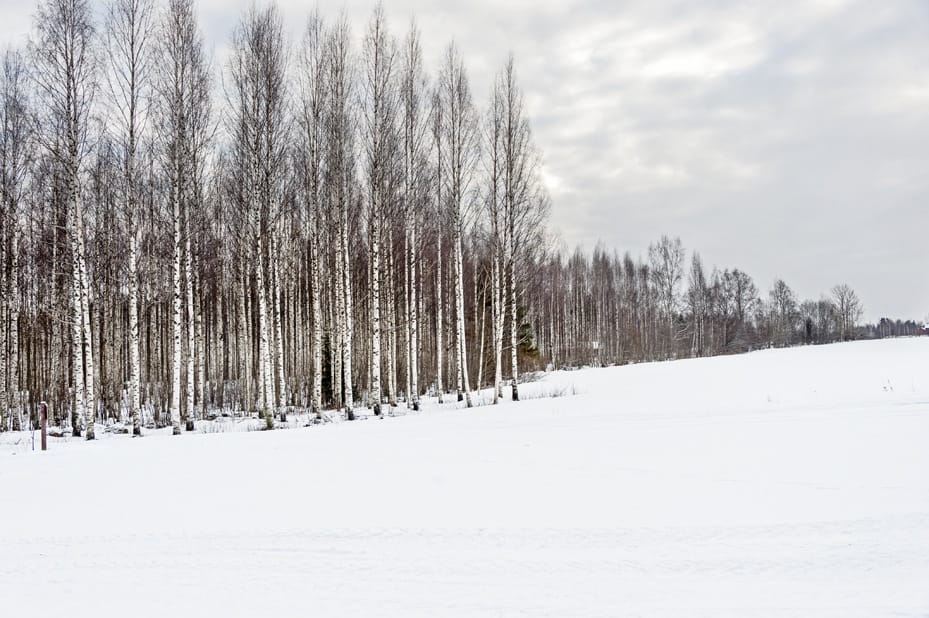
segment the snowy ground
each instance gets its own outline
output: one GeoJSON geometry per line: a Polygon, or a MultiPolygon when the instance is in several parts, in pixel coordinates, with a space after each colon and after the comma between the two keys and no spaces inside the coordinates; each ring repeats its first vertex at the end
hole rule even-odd
{"type": "Polygon", "coordinates": [[[421,414],[270,432],[109,437],[93,443],[53,440],[48,453],[32,453],[22,436],[4,435],[0,444],[0,616],[592,616],[834,617],[929,616],[929,337],[760,352],[742,356],[556,373],[523,388],[527,402],[468,410],[427,405],[421,414]]]}

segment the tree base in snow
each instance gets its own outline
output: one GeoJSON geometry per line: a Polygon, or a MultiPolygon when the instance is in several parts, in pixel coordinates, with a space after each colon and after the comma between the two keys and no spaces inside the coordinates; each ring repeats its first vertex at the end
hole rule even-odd
{"type": "Polygon", "coordinates": [[[355,420],[355,416],[354,412],[351,408],[347,408],[346,411],[346,419],[349,421],[353,421],[355,420]]]}
{"type": "Polygon", "coordinates": [[[459,392],[458,391],[457,398],[457,399],[459,402],[464,400],[464,397],[463,393],[459,392]]]}
{"type": "Polygon", "coordinates": [[[72,437],[81,437],[82,433],[80,429],[76,427],[72,429],[72,437]]]}
{"type": "Polygon", "coordinates": [[[132,435],[135,437],[139,437],[142,435],[141,428],[140,426],[137,426],[133,427],[132,435]]]}
{"type": "Polygon", "coordinates": [[[194,421],[190,419],[189,418],[186,422],[185,426],[185,430],[189,432],[193,432],[195,428],[194,421]]]}
{"type": "Polygon", "coordinates": [[[519,401],[518,386],[514,383],[512,386],[512,400],[515,401],[519,401]]]}

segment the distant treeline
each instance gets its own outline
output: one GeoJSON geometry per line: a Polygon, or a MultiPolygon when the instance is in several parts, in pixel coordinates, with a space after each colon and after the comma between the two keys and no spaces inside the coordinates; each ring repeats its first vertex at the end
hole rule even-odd
{"type": "Polygon", "coordinates": [[[785,281],[777,278],[768,292],[761,292],[751,276],[737,268],[707,270],[697,252],[688,260],[680,239],[664,237],[650,247],[647,258],[638,260],[597,247],[591,254],[578,249],[570,256],[556,255],[540,266],[536,284],[529,287],[531,309],[524,328],[524,355],[538,358],[538,367],[550,363],[556,367],[593,364],[608,364],[737,353],[768,347],[825,343],[855,339],[918,335],[926,333],[918,322],[884,319],[877,325],[860,325],[864,307],[854,290],[846,284],[837,285],[817,299],[801,300],[785,281]]]}

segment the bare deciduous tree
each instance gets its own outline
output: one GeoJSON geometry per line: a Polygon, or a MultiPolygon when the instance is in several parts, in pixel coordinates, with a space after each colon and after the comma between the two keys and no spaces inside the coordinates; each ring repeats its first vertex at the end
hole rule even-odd
{"type": "Polygon", "coordinates": [[[86,439],[93,440],[96,400],[94,382],[93,344],[90,320],[90,286],[86,248],[84,208],[82,190],[82,167],[88,151],[88,134],[92,102],[95,94],[97,65],[95,35],[91,19],[91,10],[86,0],[45,0],[38,6],[34,38],[31,42],[35,78],[42,105],[39,136],[47,151],[55,157],[65,179],[65,188],[68,235],[72,258],[71,275],[71,320],[72,374],[74,397],[72,428],[74,435],[80,435],[80,424],[82,419],[86,427],[86,439]]]}

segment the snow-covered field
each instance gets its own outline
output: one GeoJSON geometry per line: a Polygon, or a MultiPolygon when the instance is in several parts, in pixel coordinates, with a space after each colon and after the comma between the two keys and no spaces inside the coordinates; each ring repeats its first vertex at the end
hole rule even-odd
{"type": "Polygon", "coordinates": [[[54,439],[47,453],[32,452],[21,434],[0,436],[0,616],[591,616],[836,617],[929,616],[929,338],[764,351],[741,356],[555,373],[522,388],[526,402],[467,410],[429,404],[421,414],[278,431],[106,437],[93,443],[54,439]]]}

